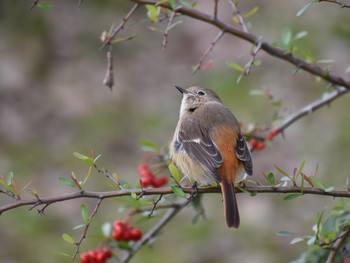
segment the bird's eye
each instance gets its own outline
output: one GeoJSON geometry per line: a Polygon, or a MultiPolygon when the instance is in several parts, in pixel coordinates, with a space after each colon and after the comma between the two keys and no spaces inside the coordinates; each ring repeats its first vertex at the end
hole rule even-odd
{"type": "Polygon", "coordinates": [[[205,92],[201,91],[198,91],[197,94],[202,96],[205,95],[205,92]]]}

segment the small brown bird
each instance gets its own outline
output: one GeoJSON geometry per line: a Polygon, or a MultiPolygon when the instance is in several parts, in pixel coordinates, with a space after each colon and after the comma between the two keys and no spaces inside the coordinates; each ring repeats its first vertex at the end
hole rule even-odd
{"type": "Polygon", "coordinates": [[[241,133],[239,123],[230,110],[224,106],[217,94],[211,90],[198,87],[191,87],[187,89],[175,86],[183,95],[180,111],[180,115],[173,139],[170,146],[170,154],[173,161],[182,172],[186,176],[198,183],[205,184],[219,183],[222,190],[226,219],[228,227],[233,227],[238,228],[240,223],[239,213],[236,200],[234,184],[238,170],[243,165],[245,171],[248,175],[252,175],[253,171],[253,166],[251,156],[246,142],[241,133]]]}

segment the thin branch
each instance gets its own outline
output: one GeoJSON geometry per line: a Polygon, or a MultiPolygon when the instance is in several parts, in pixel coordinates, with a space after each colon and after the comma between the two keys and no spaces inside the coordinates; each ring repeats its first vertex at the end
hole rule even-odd
{"type": "Polygon", "coordinates": [[[77,255],[79,252],[81,244],[86,237],[86,235],[91,223],[91,219],[95,216],[101,204],[102,200],[102,198],[98,200],[92,213],[89,217],[88,220],[89,223],[86,224],[82,235],[79,241],[75,243],[76,247],[76,249],[73,255],[72,259],[74,260],[77,255]]]}
{"type": "Polygon", "coordinates": [[[136,3],[125,17],[123,17],[121,23],[115,28],[110,36],[110,38],[106,39],[101,48],[101,49],[105,47],[107,45],[111,44],[112,41],[115,37],[119,31],[123,29],[126,23],[135,12],[138,9],[139,5],[140,4],[136,3]]]}
{"type": "Polygon", "coordinates": [[[341,246],[345,240],[350,234],[350,228],[348,228],[346,229],[340,233],[339,237],[336,241],[332,247],[332,248],[328,256],[326,263],[330,263],[334,262],[334,259],[341,246]]]}
{"type": "Polygon", "coordinates": [[[167,27],[164,33],[162,45],[162,49],[165,50],[168,42],[168,32],[171,27],[171,26],[176,15],[176,13],[177,12],[173,11],[168,21],[167,27]]]}
{"type": "MultiPolygon", "coordinates": [[[[161,188],[135,189],[124,189],[120,190],[103,192],[85,191],[74,192],[55,196],[44,197],[39,200],[35,198],[24,200],[20,200],[4,205],[0,207],[0,214],[6,211],[19,207],[25,206],[42,205],[52,203],[61,202],[74,199],[83,198],[103,199],[124,196],[128,196],[132,193],[147,195],[166,195],[173,194],[171,187],[165,187],[161,188]]],[[[336,197],[343,197],[350,198],[350,192],[346,190],[336,190],[328,192],[318,188],[284,187],[260,186],[246,186],[241,188],[249,192],[266,193],[297,193],[336,197]]],[[[211,193],[221,193],[220,187],[204,187],[202,188],[198,188],[198,194],[211,193]]],[[[193,194],[193,187],[185,187],[181,189],[188,194],[193,194]]],[[[237,193],[243,192],[237,188],[237,193]]]]}
{"type": "MultiPolygon", "coordinates": [[[[335,85],[342,86],[350,90],[350,81],[329,72],[325,72],[322,68],[313,63],[309,63],[303,60],[298,58],[292,54],[287,52],[279,47],[276,47],[262,40],[261,41],[261,49],[265,51],[271,55],[277,57],[281,59],[289,62],[297,67],[297,68],[302,69],[314,75],[318,76],[335,85]]],[[[197,10],[181,6],[177,10],[177,12],[182,14],[215,26],[224,31],[230,34],[245,40],[253,44],[257,44],[260,39],[260,37],[250,33],[245,32],[236,27],[232,26],[221,21],[217,19],[213,19],[212,16],[197,10]]],[[[149,4],[153,5],[157,2],[149,0],[129,0],[142,5],[149,4]]],[[[164,8],[171,9],[170,5],[166,3],[158,5],[164,8]]]]}
{"type": "Polygon", "coordinates": [[[318,0],[318,2],[326,2],[333,3],[339,5],[340,5],[341,8],[350,8],[350,5],[349,5],[337,0],[318,0]]]}
{"type": "Polygon", "coordinates": [[[245,69],[244,74],[244,75],[248,76],[250,73],[252,67],[255,61],[256,56],[259,51],[261,48],[261,42],[260,40],[252,50],[251,53],[251,57],[248,63],[249,66],[245,69]]]}
{"type": "Polygon", "coordinates": [[[214,13],[213,18],[214,20],[218,19],[218,6],[219,0],[214,0],[214,13]]]}
{"type": "Polygon", "coordinates": [[[274,128],[278,129],[279,133],[283,132],[286,128],[301,118],[305,116],[310,114],[319,109],[323,106],[328,105],[333,101],[338,98],[348,93],[349,91],[350,90],[342,87],[339,87],[325,97],[315,101],[307,105],[296,112],[286,117],[282,123],[274,128]]]}
{"type": "Polygon", "coordinates": [[[33,0],[33,1],[30,7],[29,11],[32,11],[35,6],[36,8],[37,4],[38,6],[39,0],[33,0]]]}
{"type": "Polygon", "coordinates": [[[110,174],[107,170],[99,168],[96,164],[93,164],[94,168],[99,172],[97,173],[101,173],[103,174],[115,184],[121,189],[124,189],[120,182],[118,181],[111,175],[110,174]]]}
{"type": "Polygon", "coordinates": [[[211,43],[210,45],[204,52],[201,56],[197,64],[194,68],[192,72],[192,75],[199,69],[201,68],[203,62],[209,54],[213,49],[215,45],[216,45],[223,35],[224,35],[225,31],[223,30],[224,31],[220,31],[211,43]]]}
{"type": "Polygon", "coordinates": [[[160,230],[168,224],[174,216],[176,216],[178,212],[182,210],[182,208],[184,208],[187,201],[182,204],[175,206],[171,207],[165,215],[158,221],[156,225],[144,235],[142,239],[135,244],[132,249],[132,250],[128,251],[128,252],[122,260],[121,263],[127,263],[132,258],[134,254],[151,240],[160,232],[160,230]]]}
{"type": "Polygon", "coordinates": [[[244,21],[244,19],[239,10],[235,2],[231,0],[228,0],[228,1],[232,8],[234,13],[234,17],[235,15],[238,19],[239,25],[242,27],[243,31],[248,33],[249,32],[246,25],[244,21]]]}

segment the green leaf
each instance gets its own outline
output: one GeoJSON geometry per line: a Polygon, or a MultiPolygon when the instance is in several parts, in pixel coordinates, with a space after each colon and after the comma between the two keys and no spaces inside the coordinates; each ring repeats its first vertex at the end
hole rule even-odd
{"type": "Polygon", "coordinates": [[[179,171],[176,166],[172,163],[169,163],[168,168],[173,178],[174,178],[176,182],[179,182],[180,180],[180,175],[179,171]]]}
{"type": "Polygon", "coordinates": [[[258,194],[259,193],[255,191],[251,191],[253,192],[250,192],[250,196],[253,197],[257,196],[258,194]]]}
{"type": "Polygon", "coordinates": [[[133,39],[137,37],[137,35],[132,35],[122,38],[117,38],[111,41],[112,44],[115,44],[123,42],[129,40],[133,39]]]}
{"type": "Polygon", "coordinates": [[[241,66],[236,63],[232,62],[227,62],[227,65],[232,68],[238,71],[243,72],[244,72],[244,70],[241,66]]]}
{"type": "Polygon", "coordinates": [[[89,157],[86,156],[77,152],[73,152],[73,156],[74,156],[79,159],[81,160],[85,160],[89,158],[89,157]]]}
{"type": "Polygon", "coordinates": [[[270,172],[269,174],[265,176],[266,180],[273,186],[275,185],[275,179],[274,174],[270,172]]]}
{"type": "Polygon", "coordinates": [[[294,199],[302,195],[303,194],[298,193],[294,193],[292,194],[287,195],[282,199],[285,200],[289,200],[294,199]]]}
{"type": "Polygon", "coordinates": [[[277,232],[278,237],[279,236],[294,237],[295,235],[296,234],[286,231],[281,231],[277,232]]]}
{"type": "Polygon", "coordinates": [[[14,176],[13,172],[8,172],[10,173],[7,173],[6,177],[6,181],[7,185],[10,185],[8,186],[12,185],[12,180],[14,177],[14,176]]]}
{"type": "Polygon", "coordinates": [[[297,178],[300,174],[305,164],[305,160],[304,159],[300,166],[297,172],[296,177],[297,178]]]}
{"type": "Polygon", "coordinates": [[[76,226],[71,229],[76,230],[82,228],[86,226],[86,224],[80,224],[76,226]]]}
{"type": "Polygon", "coordinates": [[[156,6],[152,5],[145,5],[146,9],[148,10],[147,15],[149,19],[153,22],[157,22],[159,21],[158,17],[159,13],[159,9],[156,6]]]}
{"type": "Polygon", "coordinates": [[[319,188],[324,190],[325,188],[319,180],[314,176],[309,176],[309,178],[313,184],[319,188]]]}
{"type": "Polygon", "coordinates": [[[184,192],[178,185],[175,184],[171,186],[171,188],[174,193],[175,194],[180,197],[182,198],[186,198],[186,194],[184,192]]]}
{"type": "Polygon", "coordinates": [[[285,176],[288,177],[292,182],[293,178],[278,166],[276,165],[274,165],[275,169],[285,176]]]}
{"type": "Polygon", "coordinates": [[[244,15],[244,18],[247,18],[255,14],[259,9],[258,5],[257,7],[256,5],[254,8],[249,11],[249,12],[244,15]]]}
{"type": "Polygon", "coordinates": [[[104,222],[106,223],[102,224],[101,229],[104,236],[104,237],[109,238],[111,236],[112,230],[112,224],[109,222],[104,222]]]}
{"type": "Polygon", "coordinates": [[[158,2],[154,5],[156,6],[169,2],[169,0],[162,0],[158,2]]]}
{"type": "Polygon", "coordinates": [[[68,234],[64,233],[62,236],[63,240],[68,243],[73,244],[75,243],[74,239],[68,234]]]}
{"type": "Polygon", "coordinates": [[[295,237],[297,238],[292,239],[290,243],[290,244],[294,244],[304,241],[304,239],[299,237],[295,237]]]}
{"type": "Polygon", "coordinates": [[[259,60],[257,60],[253,62],[253,66],[260,66],[262,62],[259,60]]]}
{"type": "Polygon", "coordinates": [[[300,31],[302,32],[298,32],[294,37],[294,40],[297,40],[307,36],[308,34],[308,32],[306,31],[300,31]]]}
{"type": "Polygon", "coordinates": [[[184,22],[181,20],[179,20],[175,22],[170,25],[167,29],[168,31],[175,27],[176,26],[184,22]]]}
{"type": "Polygon", "coordinates": [[[49,3],[41,3],[37,4],[37,7],[44,9],[51,9],[53,6],[53,4],[49,3]]]}
{"type": "Polygon", "coordinates": [[[175,10],[176,9],[176,5],[175,0],[169,0],[169,3],[173,10],[175,10]]]}
{"type": "Polygon", "coordinates": [[[68,179],[63,177],[59,177],[58,180],[67,185],[74,188],[78,188],[78,186],[72,182],[72,181],[68,179]]]}
{"type": "Polygon", "coordinates": [[[282,29],[282,43],[286,45],[289,45],[291,43],[292,37],[292,32],[290,28],[288,27],[286,27],[282,29]]]}
{"type": "Polygon", "coordinates": [[[297,17],[302,15],[311,5],[318,1],[319,0],[312,0],[312,1],[303,6],[296,14],[297,17]]]}
{"type": "Polygon", "coordinates": [[[154,144],[154,143],[147,141],[141,141],[139,144],[142,150],[149,151],[155,151],[159,152],[160,151],[159,147],[154,144]]]}
{"type": "Polygon", "coordinates": [[[81,204],[80,208],[83,220],[84,220],[85,224],[88,224],[89,222],[89,218],[86,206],[84,205],[86,204],[81,204]]]}
{"type": "Polygon", "coordinates": [[[135,200],[137,200],[137,194],[135,192],[131,192],[131,197],[135,200]]]}
{"type": "Polygon", "coordinates": [[[194,225],[194,224],[198,223],[199,219],[200,221],[201,214],[196,214],[193,218],[191,223],[194,225]]]}
{"type": "Polygon", "coordinates": [[[326,193],[327,192],[331,192],[336,188],[334,187],[328,187],[324,189],[326,193]]]}

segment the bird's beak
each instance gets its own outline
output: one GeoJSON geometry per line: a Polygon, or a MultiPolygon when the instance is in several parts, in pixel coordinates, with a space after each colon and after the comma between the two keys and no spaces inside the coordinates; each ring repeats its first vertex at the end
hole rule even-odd
{"type": "Polygon", "coordinates": [[[178,86],[174,86],[183,94],[187,94],[189,92],[187,90],[178,86]]]}

